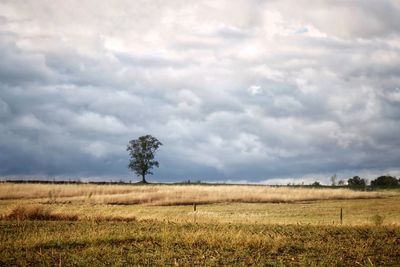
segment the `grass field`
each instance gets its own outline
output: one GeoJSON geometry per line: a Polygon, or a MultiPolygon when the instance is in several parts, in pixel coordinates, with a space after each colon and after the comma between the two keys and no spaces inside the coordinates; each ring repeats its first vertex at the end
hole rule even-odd
{"type": "Polygon", "coordinates": [[[4,183],[0,185],[0,200],[15,199],[46,199],[50,202],[67,203],[76,203],[89,202],[93,204],[118,204],[122,205],[141,204],[164,205],[162,206],[175,205],[186,205],[196,203],[200,204],[221,203],[289,203],[303,201],[340,199],[367,199],[383,197],[385,193],[354,191],[342,188],[334,189],[300,188],[262,186],[249,186],[219,185],[214,186],[208,185],[106,185],[80,184],[20,184],[4,183]]]}
{"type": "Polygon", "coordinates": [[[221,224],[186,224],[162,223],[153,221],[135,222],[104,222],[96,223],[88,221],[78,222],[18,221],[4,221],[0,223],[1,231],[1,250],[0,265],[5,266],[17,265],[22,266],[95,266],[170,265],[186,266],[235,265],[247,266],[252,265],[276,265],[333,266],[344,265],[348,266],[397,265],[400,254],[399,244],[400,232],[398,227],[373,227],[369,226],[353,227],[303,226],[290,225],[286,226],[271,225],[221,224]]]}
{"type": "Polygon", "coordinates": [[[322,189],[278,188],[258,186],[158,186],[57,185],[18,184],[2,183],[0,187],[0,213],[3,219],[0,223],[0,266],[18,265],[66,266],[111,265],[118,266],[141,265],[180,265],[184,266],[201,265],[294,265],[307,266],[311,265],[332,266],[344,265],[359,266],[387,265],[392,266],[398,265],[400,257],[400,192],[395,190],[374,192],[358,192],[342,189],[322,189]],[[341,226],[339,215],[343,208],[343,223],[341,226]],[[198,204],[194,212],[193,202],[198,204]],[[142,202],[131,201],[140,198],[142,202]],[[150,200],[144,200],[146,195],[150,200]]]}

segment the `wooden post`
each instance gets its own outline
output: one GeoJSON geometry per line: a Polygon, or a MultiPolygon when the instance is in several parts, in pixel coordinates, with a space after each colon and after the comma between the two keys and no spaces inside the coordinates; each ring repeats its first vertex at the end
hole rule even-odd
{"type": "Polygon", "coordinates": [[[194,215],[193,213],[194,219],[194,223],[196,223],[196,212],[197,214],[196,209],[196,202],[195,204],[194,202],[193,207],[194,215]]]}
{"type": "Polygon", "coordinates": [[[343,223],[343,210],[341,207],[340,212],[340,222],[342,226],[343,223]]]}

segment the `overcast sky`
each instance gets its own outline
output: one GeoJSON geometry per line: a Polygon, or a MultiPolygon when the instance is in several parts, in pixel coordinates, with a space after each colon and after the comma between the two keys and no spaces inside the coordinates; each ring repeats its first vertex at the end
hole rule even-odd
{"type": "Polygon", "coordinates": [[[308,181],[329,179],[336,172],[341,179],[355,175],[400,174],[400,0],[314,1],[310,0],[282,1],[173,1],[105,1],[0,0],[0,177],[82,178],[93,179],[137,179],[127,168],[129,158],[126,149],[129,140],[149,133],[164,143],[156,157],[161,164],[149,181],[180,181],[186,179],[208,181],[264,182],[290,181],[279,179],[292,178],[308,181]]]}

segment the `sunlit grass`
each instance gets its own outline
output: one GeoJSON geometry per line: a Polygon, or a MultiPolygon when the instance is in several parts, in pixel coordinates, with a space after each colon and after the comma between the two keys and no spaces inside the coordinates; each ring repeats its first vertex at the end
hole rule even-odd
{"type": "Polygon", "coordinates": [[[101,185],[79,184],[54,185],[50,184],[18,184],[4,183],[0,185],[0,200],[15,199],[43,199],[49,202],[69,203],[74,202],[89,202],[95,204],[114,204],[125,205],[140,204],[163,205],[190,205],[195,203],[200,204],[223,203],[234,203],[238,202],[243,203],[287,203],[305,201],[346,199],[366,199],[383,197],[386,193],[376,192],[364,192],[347,189],[292,188],[286,187],[256,186],[243,186],[179,185],[150,185],[142,186],[120,185],[101,185]]]}
{"type": "Polygon", "coordinates": [[[399,244],[400,240],[400,191],[360,192],[342,189],[281,188],[262,186],[184,186],[148,185],[144,186],[122,185],[67,185],[13,184],[2,183],[0,187],[0,266],[127,266],[137,265],[146,266],[192,266],[267,265],[334,266],[397,265],[400,254],[399,244]],[[338,216],[343,209],[343,225],[338,216]],[[197,203],[195,212],[193,203],[197,203]]]}
{"type": "Polygon", "coordinates": [[[89,221],[69,222],[33,221],[0,221],[1,242],[0,247],[0,266],[173,266],[263,266],[267,265],[296,266],[364,266],[383,265],[394,266],[398,264],[400,232],[399,228],[367,226],[357,227],[345,227],[294,225],[285,225],[209,224],[195,224],[191,223],[179,224],[153,221],[137,222],[93,222],[89,221]]]}
{"type": "Polygon", "coordinates": [[[104,217],[127,219],[135,218],[139,220],[148,219],[183,223],[190,222],[217,223],[279,224],[289,224],[340,225],[339,210],[343,208],[343,225],[362,225],[371,224],[374,216],[378,215],[384,218],[383,225],[400,224],[400,191],[370,192],[360,192],[343,189],[316,189],[294,188],[279,188],[263,186],[169,186],[151,185],[141,186],[119,185],[49,185],[27,184],[0,184],[0,191],[3,195],[14,195],[16,198],[4,197],[0,202],[0,215],[7,216],[18,206],[33,206],[41,205],[55,214],[78,216],[78,220],[97,220],[104,217]],[[146,199],[146,195],[148,200],[129,205],[131,200],[137,198],[146,199]],[[193,203],[205,203],[197,206],[196,213],[193,209],[193,203]],[[162,199],[155,197],[159,194],[164,195],[162,199]],[[128,193],[120,195],[120,191],[128,193]]]}

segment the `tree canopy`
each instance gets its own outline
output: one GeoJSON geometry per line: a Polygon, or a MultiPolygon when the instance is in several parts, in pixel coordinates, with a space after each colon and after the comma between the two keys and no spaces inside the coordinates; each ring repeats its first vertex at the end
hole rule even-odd
{"type": "Polygon", "coordinates": [[[399,185],[400,184],[398,179],[395,177],[388,175],[383,175],[385,176],[381,176],[372,181],[371,182],[371,186],[376,187],[382,186],[383,187],[395,187],[399,185]]]}
{"type": "Polygon", "coordinates": [[[348,179],[348,185],[351,186],[366,186],[366,180],[362,178],[358,177],[360,176],[355,176],[352,178],[348,179]]]}
{"type": "Polygon", "coordinates": [[[142,182],[147,183],[145,176],[148,174],[154,174],[150,171],[154,166],[159,167],[159,161],[154,160],[156,151],[162,144],[158,139],[150,135],[146,135],[130,141],[127,147],[127,151],[128,151],[131,158],[128,167],[138,175],[142,177],[142,182]]]}

